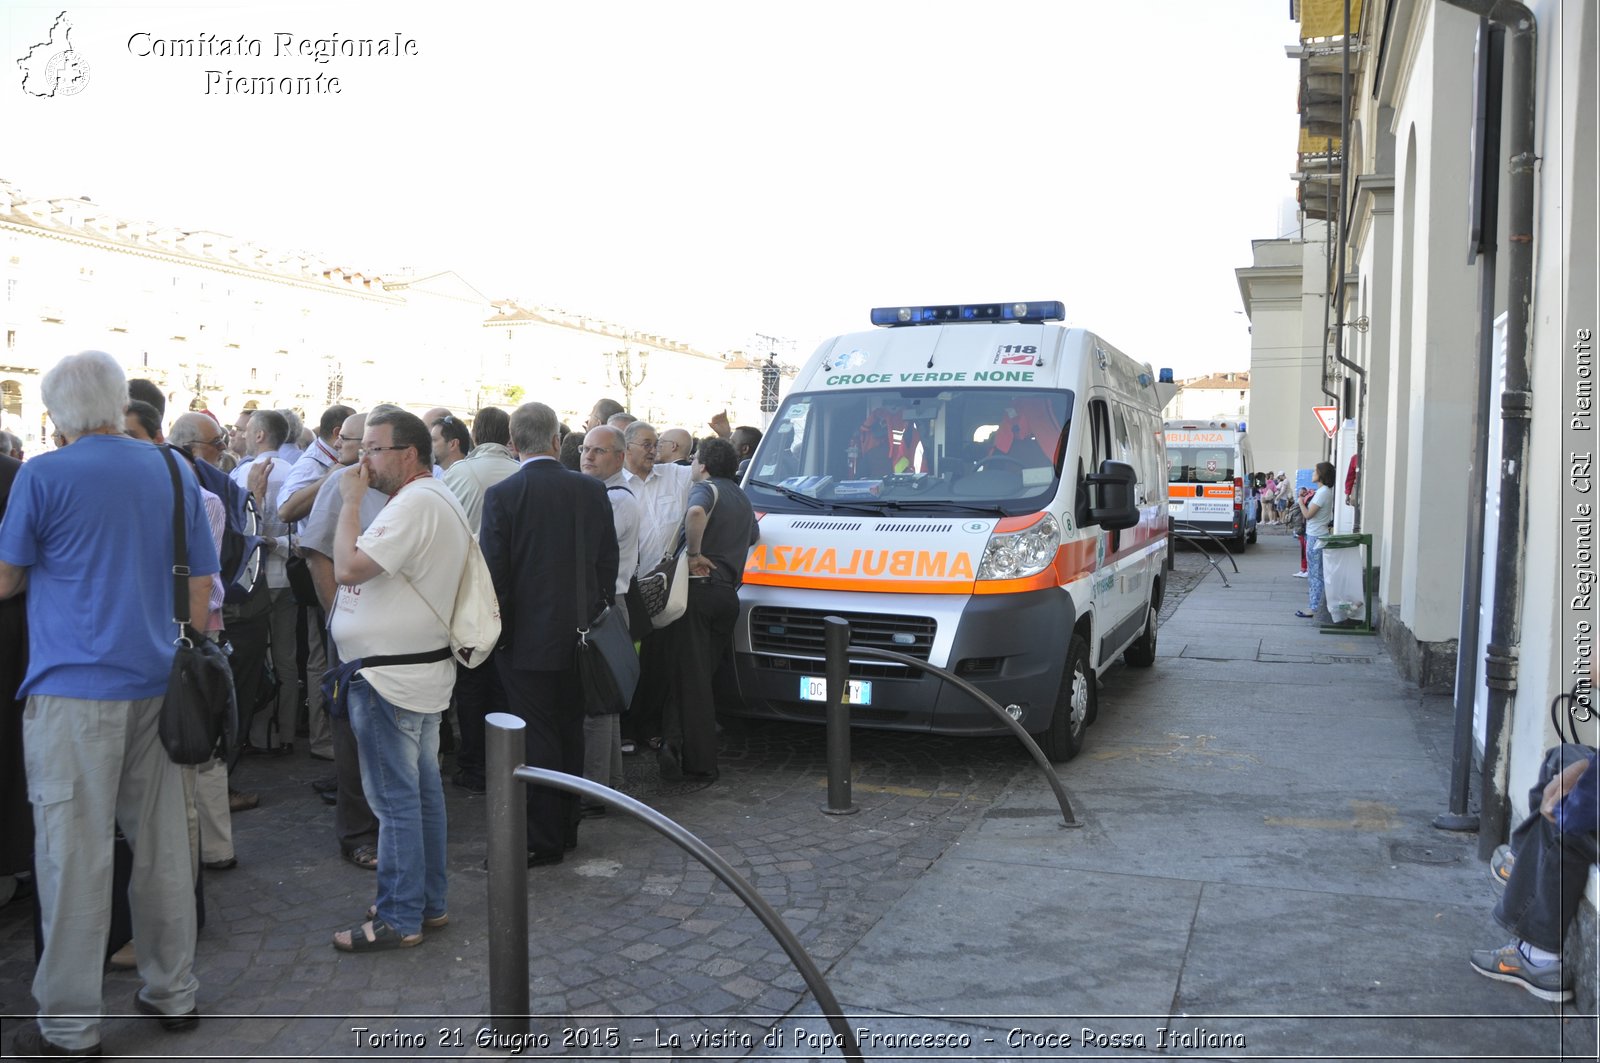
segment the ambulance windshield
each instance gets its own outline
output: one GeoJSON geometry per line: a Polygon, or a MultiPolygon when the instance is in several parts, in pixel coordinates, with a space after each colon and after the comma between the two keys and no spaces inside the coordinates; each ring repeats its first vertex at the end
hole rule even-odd
{"type": "Polygon", "coordinates": [[[750,465],[745,487],[757,509],[785,512],[822,510],[964,512],[1017,514],[1035,512],[1054,496],[1073,403],[1072,392],[974,388],[960,389],[855,390],[791,395],[779,410],[750,465]]]}

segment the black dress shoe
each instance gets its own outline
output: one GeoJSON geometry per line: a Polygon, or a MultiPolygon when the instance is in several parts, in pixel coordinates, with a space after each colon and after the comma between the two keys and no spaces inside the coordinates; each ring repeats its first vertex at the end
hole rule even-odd
{"type": "Polygon", "coordinates": [[[81,1059],[102,1056],[101,1045],[97,1043],[87,1048],[79,1049],[64,1048],[48,1040],[42,1033],[36,1022],[25,1025],[17,1030],[12,1043],[12,1054],[19,1058],[54,1058],[81,1059]]]}
{"type": "Polygon", "coordinates": [[[318,795],[324,804],[330,806],[335,806],[337,803],[337,795],[336,791],[319,792],[318,795]]]}
{"type": "Polygon", "coordinates": [[[527,868],[533,868],[560,864],[564,859],[564,852],[542,852],[530,849],[527,853],[527,868]]]}
{"type": "Polygon", "coordinates": [[[657,754],[660,777],[664,780],[677,780],[683,777],[681,761],[678,750],[669,742],[663,741],[657,750],[657,754]]]}
{"type": "Polygon", "coordinates": [[[338,787],[338,781],[336,776],[328,776],[313,780],[311,784],[311,788],[318,793],[326,793],[335,792],[338,787]]]}
{"type": "Polygon", "coordinates": [[[152,1004],[145,1000],[137,990],[134,997],[135,1008],[141,1013],[158,1018],[163,1029],[168,1032],[180,1032],[195,1029],[199,1022],[199,1013],[197,1005],[187,1012],[179,1015],[172,1015],[162,1012],[152,1004]]]}

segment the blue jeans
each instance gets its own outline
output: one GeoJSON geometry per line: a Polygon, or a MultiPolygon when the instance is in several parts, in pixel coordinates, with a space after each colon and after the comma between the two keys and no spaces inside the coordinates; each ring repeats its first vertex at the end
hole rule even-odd
{"type": "Polygon", "coordinates": [[[350,723],[357,742],[364,794],[379,822],[376,916],[405,936],[421,932],[422,920],[447,913],[446,815],[438,762],[440,713],[419,713],[392,705],[359,676],[348,691],[350,723]]]}
{"type": "Polygon", "coordinates": [[[1325,588],[1323,562],[1323,540],[1319,537],[1308,537],[1306,549],[1309,598],[1309,611],[1315,615],[1323,604],[1325,596],[1325,588]]]}

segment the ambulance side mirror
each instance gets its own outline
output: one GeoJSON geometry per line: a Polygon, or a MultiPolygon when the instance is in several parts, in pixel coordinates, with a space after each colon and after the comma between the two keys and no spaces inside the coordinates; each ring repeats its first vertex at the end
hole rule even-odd
{"type": "Polygon", "coordinates": [[[1133,467],[1123,462],[1108,460],[1102,463],[1099,472],[1090,474],[1086,478],[1091,492],[1090,519],[1105,530],[1119,530],[1136,526],[1139,521],[1139,512],[1134,499],[1134,493],[1137,477],[1133,467]]]}

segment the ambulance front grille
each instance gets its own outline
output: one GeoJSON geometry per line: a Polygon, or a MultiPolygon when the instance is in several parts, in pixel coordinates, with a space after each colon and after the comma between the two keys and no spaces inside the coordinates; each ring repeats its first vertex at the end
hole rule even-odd
{"type": "MultiPolygon", "coordinates": [[[[891,650],[925,661],[929,659],[937,626],[934,618],[881,614],[858,613],[765,606],[756,606],[750,613],[751,649],[757,655],[812,658],[820,664],[825,658],[824,617],[836,614],[850,623],[852,644],[891,650]]],[[[874,661],[851,664],[850,673],[853,677],[904,676],[908,669],[898,664],[874,661]]]]}
{"type": "Polygon", "coordinates": [[[897,534],[910,533],[947,533],[953,530],[954,525],[949,523],[937,524],[929,524],[912,521],[883,522],[876,525],[873,530],[877,532],[893,532],[897,534]]]}
{"type": "Polygon", "coordinates": [[[860,530],[864,523],[860,521],[840,521],[818,520],[801,520],[793,522],[790,527],[795,530],[822,531],[843,531],[850,532],[860,530]]]}

